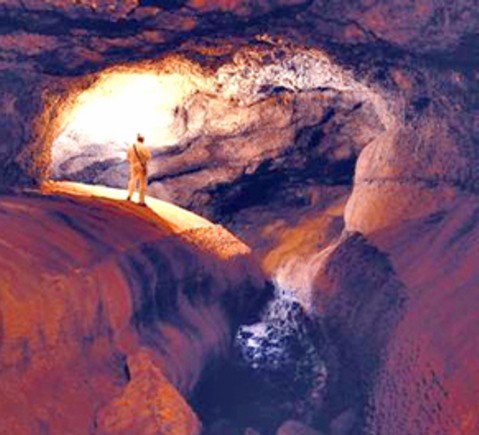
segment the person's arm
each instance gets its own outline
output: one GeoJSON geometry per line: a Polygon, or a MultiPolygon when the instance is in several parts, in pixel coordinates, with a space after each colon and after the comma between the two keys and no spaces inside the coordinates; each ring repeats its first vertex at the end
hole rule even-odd
{"type": "Polygon", "coordinates": [[[144,154],[145,160],[147,163],[150,159],[151,161],[152,156],[151,152],[148,147],[145,146],[144,149],[144,154]]]}

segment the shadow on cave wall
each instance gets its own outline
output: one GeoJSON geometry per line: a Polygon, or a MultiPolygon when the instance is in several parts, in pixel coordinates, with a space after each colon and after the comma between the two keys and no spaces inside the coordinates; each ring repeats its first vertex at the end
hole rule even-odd
{"type": "Polygon", "coordinates": [[[354,157],[338,162],[330,162],[324,157],[316,160],[312,159],[302,168],[281,168],[278,164],[281,159],[263,162],[254,174],[246,174],[237,179],[234,184],[220,185],[211,193],[213,198],[212,205],[212,215],[220,222],[228,224],[239,210],[266,204],[270,202],[285,207],[299,208],[311,205],[311,199],[304,189],[308,186],[314,185],[333,186],[352,186],[355,165],[358,158],[354,157]]]}

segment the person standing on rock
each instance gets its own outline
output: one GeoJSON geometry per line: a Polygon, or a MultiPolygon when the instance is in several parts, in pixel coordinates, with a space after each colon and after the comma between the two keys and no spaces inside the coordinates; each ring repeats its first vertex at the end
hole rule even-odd
{"type": "Polygon", "coordinates": [[[128,159],[130,167],[130,177],[128,189],[128,195],[127,200],[131,201],[132,196],[137,187],[138,182],[139,184],[139,204],[146,207],[145,196],[147,189],[147,178],[148,174],[147,167],[148,162],[151,158],[151,153],[144,143],[144,137],[138,133],[136,141],[128,150],[128,159]]]}

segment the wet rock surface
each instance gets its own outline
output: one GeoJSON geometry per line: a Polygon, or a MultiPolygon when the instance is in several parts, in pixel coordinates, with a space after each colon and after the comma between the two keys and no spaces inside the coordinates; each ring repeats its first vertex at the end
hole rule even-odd
{"type": "Polygon", "coordinates": [[[274,434],[286,417],[295,418],[309,423],[316,422],[322,406],[322,398],[326,391],[328,380],[328,371],[325,360],[331,345],[315,322],[306,313],[293,296],[284,292],[277,292],[275,297],[260,314],[260,320],[248,326],[241,326],[235,338],[235,350],[230,360],[204,378],[194,396],[194,406],[205,423],[206,429],[215,433],[215,427],[222,421],[230,426],[231,433],[243,433],[249,426],[262,434],[274,434]]]}
{"type": "Polygon", "coordinates": [[[248,326],[242,326],[237,334],[235,343],[239,357],[240,363],[258,373],[260,377],[287,396],[291,397],[292,401],[296,400],[294,415],[308,421],[314,417],[321,405],[321,397],[327,383],[327,369],[321,353],[326,346],[325,338],[319,329],[304,311],[298,301],[283,293],[276,295],[276,299],[271,302],[261,316],[261,322],[248,326]]]}

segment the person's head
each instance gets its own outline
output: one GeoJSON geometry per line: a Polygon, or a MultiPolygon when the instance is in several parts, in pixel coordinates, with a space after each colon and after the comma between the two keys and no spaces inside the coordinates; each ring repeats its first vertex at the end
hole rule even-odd
{"type": "Polygon", "coordinates": [[[137,141],[141,143],[145,142],[144,141],[144,137],[140,134],[138,134],[137,137],[137,141]]]}

